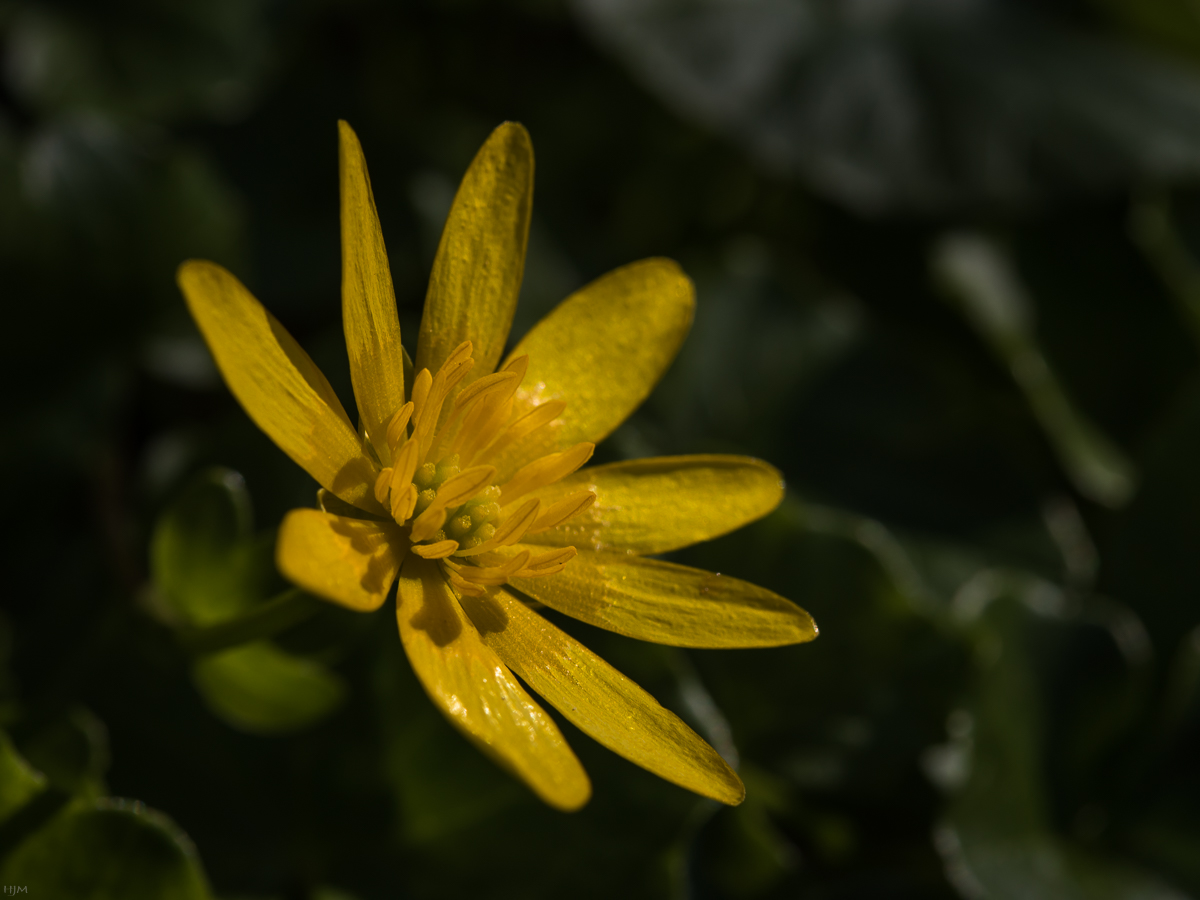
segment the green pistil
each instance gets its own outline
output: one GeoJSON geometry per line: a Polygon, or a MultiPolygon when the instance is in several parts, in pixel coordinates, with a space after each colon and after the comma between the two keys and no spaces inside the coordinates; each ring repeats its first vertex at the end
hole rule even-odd
{"type": "MultiPolygon", "coordinates": [[[[470,549],[492,538],[496,530],[495,521],[500,513],[500,489],[494,485],[488,487],[453,511],[448,515],[445,527],[422,543],[435,543],[449,538],[458,541],[462,549],[470,549]]],[[[461,472],[458,454],[452,454],[436,464],[426,463],[418,468],[412,480],[419,490],[414,512],[414,518],[425,512],[434,501],[438,490],[444,482],[461,472]]]]}

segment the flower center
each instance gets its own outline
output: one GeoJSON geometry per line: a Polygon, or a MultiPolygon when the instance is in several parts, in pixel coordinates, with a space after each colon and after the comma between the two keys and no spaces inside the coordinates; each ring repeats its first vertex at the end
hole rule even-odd
{"type": "Polygon", "coordinates": [[[557,548],[543,553],[513,547],[527,535],[554,528],[587,509],[597,499],[592,491],[578,491],[546,506],[528,494],[572,474],[590,458],[595,445],[583,442],[564,451],[535,457],[498,482],[500,471],[509,472],[520,462],[523,443],[538,446],[535,433],[548,428],[567,406],[562,400],[549,400],[521,414],[514,413],[515,397],[528,366],[528,356],[517,357],[496,372],[472,382],[447,406],[447,400],[474,365],[469,340],[456,348],[434,376],[425,368],[415,376],[410,400],[395,413],[386,428],[390,462],[378,475],[373,492],[399,525],[408,527],[412,551],[425,558],[444,560],[450,582],[463,593],[481,594],[487,585],[503,584],[511,577],[534,577],[559,573],[576,553],[574,547],[557,548]]]}

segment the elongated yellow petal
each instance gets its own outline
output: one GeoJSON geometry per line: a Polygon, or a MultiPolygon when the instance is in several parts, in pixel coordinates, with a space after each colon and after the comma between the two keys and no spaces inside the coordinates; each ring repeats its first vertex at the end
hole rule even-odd
{"type": "Polygon", "coordinates": [[[392,281],[381,229],[362,150],[356,134],[346,122],[339,120],[339,159],[342,257],[342,299],[343,321],[355,398],[361,422],[379,457],[385,464],[391,460],[387,441],[387,425],[393,415],[405,402],[403,360],[400,329],[392,281]]]}
{"type": "Polygon", "coordinates": [[[504,463],[494,461],[503,476],[518,459],[525,460],[584,441],[596,443],[613,431],[647,396],[676,355],[691,325],[694,305],[694,287],[676,263],[665,259],[649,259],[617,269],[572,294],[525,336],[511,355],[529,354],[529,368],[516,399],[514,415],[523,414],[537,404],[555,397],[566,401],[567,407],[553,427],[541,429],[503,454],[504,463]]]}
{"type": "Polygon", "coordinates": [[[663,553],[731,532],[771,512],[783,498],[783,476],[771,465],[748,457],[721,455],[699,455],[645,459],[602,465],[581,470],[552,485],[535,490],[531,495],[543,499],[543,509],[584,489],[596,493],[596,503],[557,528],[528,534],[526,542],[558,546],[573,545],[582,549],[618,551],[642,555],[663,553]]]}
{"type": "Polygon", "coordinates": [[[363,454],[360,439],[330,384],[310,358],[281,325],[232,274],[216,264],[204,261],[189,261],[182,264],[176,277],[189,307],[230,390],[253,420],[286,454],[335,495],[369,512],[384,513],[372,491],[377,469],[363,454]]]}
{"type": "Polygon", "coordinates": [[[298,509],[287,513],[279,530],[276,549],[276,564],[284,576],[307,591],[355,610],[372,611],[381,606],[399,571],[406,545],[399,528],[394,523],[344,517],[309,509],[298,509]]]}
{"type": "Polygon", "coordinates": [[[509,122],[498,127],[479,151],[459,187],[437,251],[424,308],[415,366],[436,372],[455,346],[467,339],[473,343],[476,366],[460,387],[495,370],[510,329],[522,278],[531,211],[534,165],[532,145],[524,126],[509,122]]]}
{"type": "MultiPolygon", "coordinates": [[[[735,578],[662,561],[623,554],[584,551],[553,577],[510,579],[513,586],[549,607],[587,623],[642,640],[683,647],[736,648],[779,646],[813,640],[818,630],[807,612],[775,593],[735,578]]],[[[518,543],[514,549],[529,547],[518,543]]]]}
{"type": "Polygon", "coordinates": [[[577,810],[590,798],[590,783],[583,769],[554,722],[527,694],[493,650],[486,647],[474,625],[466,617],[440,571],[439,564],[409,554],[399,583],[397,612],[400,635],[412,667],[433,702],[459,730],[520,779],[548,804],[563,810],[577,810]]]}
{"type": "Polygon", "coordinates": [[[652,696],[578,642],[500,588],[482,596],[463,595],[459,601],[481,634],[484,642],[539,695],[557,709],[564,717],[607,748],[659,776],[696,793],[735,806],[746,796],[742,782],[724,760],[677,716],[661,706],[652,696]]]}

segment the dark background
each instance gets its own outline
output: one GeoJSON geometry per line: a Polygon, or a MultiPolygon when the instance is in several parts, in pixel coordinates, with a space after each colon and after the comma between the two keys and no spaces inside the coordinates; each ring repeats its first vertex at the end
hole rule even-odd
{"type": "MultiPolygon", "coordinates": [[[[41,807],[0,823],[0,882],[22,885],[57,858],[101,851],[40,839],[80,797],[130,797],[161,811],[191,838],[215,896],[230,898],[450,897],[1175,898],[1200,895],[1200,267],[1200,20],[1188,0],[1061,0],[1055,3],[776,0],[419,2],[116,0],[107,3],[0,1],[0,262],[4,543],[0,657],[0,726],[45,781],[41,807]],[[822,627],[814,644],[766,651],[675,651],[560,622],[738,760],[748,800],[728,810],[661,782],[565,728],[594,781],[595,799],[578,815],[553,813],[468,745],[425,700],[403,658],[390,611],[364,617],[329,608],[276,636],[261,667],[196,655],[182,638],[226,577],[252,607],[283,587],[269,571],[271,532],[287,509],[313,503],[314,483],[257,431],[220,382],[173,282],[183,258],[213,258],[236,273],[304,345],[353,409],[340,323],[336,119],[352,123],[367,155],[410,351],[436,242],[457,181],[489,131],[506,118],[526,124],[538,155],[534,218],[516,337],[574,288],[627,261],[675,257],[698,285],[697,321],[680,357],[646,405],[597,451],[600,459],[697,452],[753,453],[785,472],[789,497],[767,520],[672,558],[757,582],[801,603],[822,627]],[[212,523],[212,555],[187,561],[147,549],[172,527],[199,547],[212,523]],[[249,497],[256,525],[225,521],[249,497]]],[[[128,867],[175,866],[129,850],[128,867]]]]}

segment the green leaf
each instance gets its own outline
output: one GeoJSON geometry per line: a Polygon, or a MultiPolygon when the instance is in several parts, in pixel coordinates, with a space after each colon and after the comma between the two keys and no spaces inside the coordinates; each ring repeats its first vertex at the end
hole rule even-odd
{"type": "Polygon", "coordinates": [[[109,750],[107,730],[103,722],[87,709],[77,708],[42,728],[23,743],[24,755],[58,788],[71,794],[89,789],[95,794],[100,792],[99,783],[109,764],[109,750]]]}
{"type": "Polygon", "coordinates": [[[46,827],[22,843],[0,867],[0,883],[27,888],[28,896],[64,900],[206,900],[211,896],[196,852],[188,837],[163,814],[147,809],[139,802],[116,799],[75,802],[46,827]]]}
{"type": "Polygon", "coordinates": [[[274,734],[296,731],[313,724],[334,710],[342,701],[345,691],[341,679],[318,663],[287,654],[263,640],[199,659],[193,667],[193,681],[212,712],[234,727],[251,733],[274,734]]]}
{"type": "Polygon", "coordinates": [[[0,732],[0,823],[7,819],[36,795],[46,786],[46,778],[29,764],[16,750],[7,734],[0,732]]]}
{"type": "Polygon", "coordinates": [[[158,519],[151,542],[151,572],[167,618],[198,626],[209,625],[238,615],[268,595],[275,577],[273,562],[273,535],[252,536],[252,506],[242,476],[231,470],[216,467],[198,474],[158,519]]]}
{"type": "Polygon", "coordinates": [[[992,603],[982,615],[980,665],[963,739],[971,749],[970,778],[950,803],[947,819],[935,835],[935,844],[945,860],[948,875],[963,895],[1003,898],[1053,898],[1057,900],[1186,900],[1183,895],[1150,872],[1115,854],[1096,852],[1059,834],[1054,828],[1052,802],[1044,759],[1047,733],[1045,688],[1039,683],[1033,652],[1048,636],[1028,606],[1009,596],[992,603]]]}

